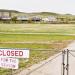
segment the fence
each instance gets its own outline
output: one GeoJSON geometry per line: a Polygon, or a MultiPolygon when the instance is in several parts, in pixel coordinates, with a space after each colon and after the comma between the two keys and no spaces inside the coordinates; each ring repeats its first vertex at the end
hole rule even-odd
{"type": "Polygon", "coordinates": [[[67,49],[67,50],[62,51],[62,61],[63,67],[63,71],[62,75],[69,75],[73,75],[74,73],[73,68],[74,70],[74,66],[73,62],[75,62],[75,61],[74,57],[75,59],[75,53],[74,55],[75,51],[75,50],[71,50],[67,49]],[[74,58],[72,58],[73,56],[74,58]],[[73,63],[73,67],[72,65],[73,63]],[[72,60],[73,60],[73,61],[72,62],[72,60]],[[65,63],[65,61],[66,61],[66,62],[65,63]],[[71,68],[71,66],[72,66],[72,67],[71,68]],[[72,74],[72,73],[73,73],[73,74],[72,74]]]}
{"type": "MultiPolygon", "coordinates": [[[[60,63],[58,66],[58,68],[60,67],[61,70],[59,71],[61,71],[60,74],[61,75],[74,75],[72,74],[73,70],[72,72],[73,69],[71,68],[75,66],[70,67],[72,66],[70,65],[72,65],[70,60],[73,60],[71,59],[75,60],[72,58],[73,56],[75,58],[74,52],[75,52],[74,50],[70,50],[66,49],[68,50],[62,50],[64,51],[60,50],[48,49],[33,49],[35,50],[30,50],[30,58],[28,59],[19,59],[20,61],[19,68],[21,69],[16,70],[8,69],[4,69],[0,68],[0,73],[2,75],[17,75],[15,74],[21,71],[25,68],[32,66],[33,64],[37,64],[37,63],[47,59],[51,56],[57,53],[58,53],[56,56],[51,59],[50,59],[44,63],[33,70],[28,72],[26,75],[29,75],[38,69],[44,66],[49,63],[53,63],[51,62],[56,60],[54,59],[57,59],[59,56],[61,58],[60,63]],[[8,71],[4,73],[1,73],[3,71],[8,71]],[[60,64],[62,67],[59,66],[60,64]]],[[[75,61],[71,61],[73,62],[75,61]]]]}

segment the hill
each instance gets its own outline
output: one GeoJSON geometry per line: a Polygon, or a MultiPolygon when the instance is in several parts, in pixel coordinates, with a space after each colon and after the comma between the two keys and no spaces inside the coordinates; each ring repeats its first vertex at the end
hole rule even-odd
{"type": "Polygon", "coordinates": [[[10,12],[12,16],[26,16],[30,17],[34,16],[43,17],[54,16],[58,16],[61,17],[59,16],[66,17],[75,17],[75,15],[69,14],[60,14],[52,12],[34,12],[30,13],[22,12],[15,10],[2,9],[0,9],[0,12],[3,12],[3,14],[7,14],[8,11],[8,15],[10,12]]]}
{"type": "Polygon", "coordinates": [[[13,10],[1,9],[0,8],[0,12],[13,12],[18,13],[20,11],[13,10]]]}

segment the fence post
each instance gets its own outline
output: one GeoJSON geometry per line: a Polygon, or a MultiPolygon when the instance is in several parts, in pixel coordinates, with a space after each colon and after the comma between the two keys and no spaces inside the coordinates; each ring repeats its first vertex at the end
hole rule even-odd
{"type": "Polygon", "coordinates": [[[62,75],[65,75],[65,51],[66,50],[62,51],[62,62],[63,68],[62,75]]]}
{"type": "Polygon", "coordinates": [[[69,75],[69,50],[67,48],[67,66],[66,64],[67,75],[69,75]]]}

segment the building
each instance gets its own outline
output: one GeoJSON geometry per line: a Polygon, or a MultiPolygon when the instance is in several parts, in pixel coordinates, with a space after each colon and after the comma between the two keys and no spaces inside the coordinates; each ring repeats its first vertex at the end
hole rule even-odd
{"type": "Polygon", "coordinates": [[[17,20],[24,21],[28,21],[30,19],[28,17],[24,16],[17,16],[17,20]]]}
{"type": "Polygon", "coordinates": [[[50,22],[56,22],[57,20],[57,18],[53,16],[49,16],[48,18],[50,22]]]}
{"type": "Polygon", "coordinates": [[[20,23],[27,23],[29,20],[29,18],[25,16],[17,16],[16,19],[17,22],[20,23]]]}
{"type": "Polygon", "coordinates": [[[1,19],[4,20],[11,20],[12,18],[8,16],[1,16],[1,19]]]}
{"type": "Polygon", "coordinates": [[[41,17],[35,16],[30,19],[34,22],[41,22],[42,18],[41,20],[41,17]]]}
{"type": "Polygon", "coordinates": [[[49,16],[45,18],[42,18],[42,21],[45,23],[56,23],[57,22],[57,18],[53,16],[49,16]]]}

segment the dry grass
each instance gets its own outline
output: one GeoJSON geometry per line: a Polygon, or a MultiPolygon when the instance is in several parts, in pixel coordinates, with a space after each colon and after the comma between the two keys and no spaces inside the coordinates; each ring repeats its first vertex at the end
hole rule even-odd
{"type": "Polygon", "coordinates": [[[27,31],[27,33],[31,32],[35,32],[36,33],[38,32],[45,33],[43,32],[48,33],[58,33],[63,34],[61,33],[65,34],[63,33],[70,34],[75,34],[75,24],[0,24],[0,32],[13,32],[22,33],[26,33],[27,31]]]}

